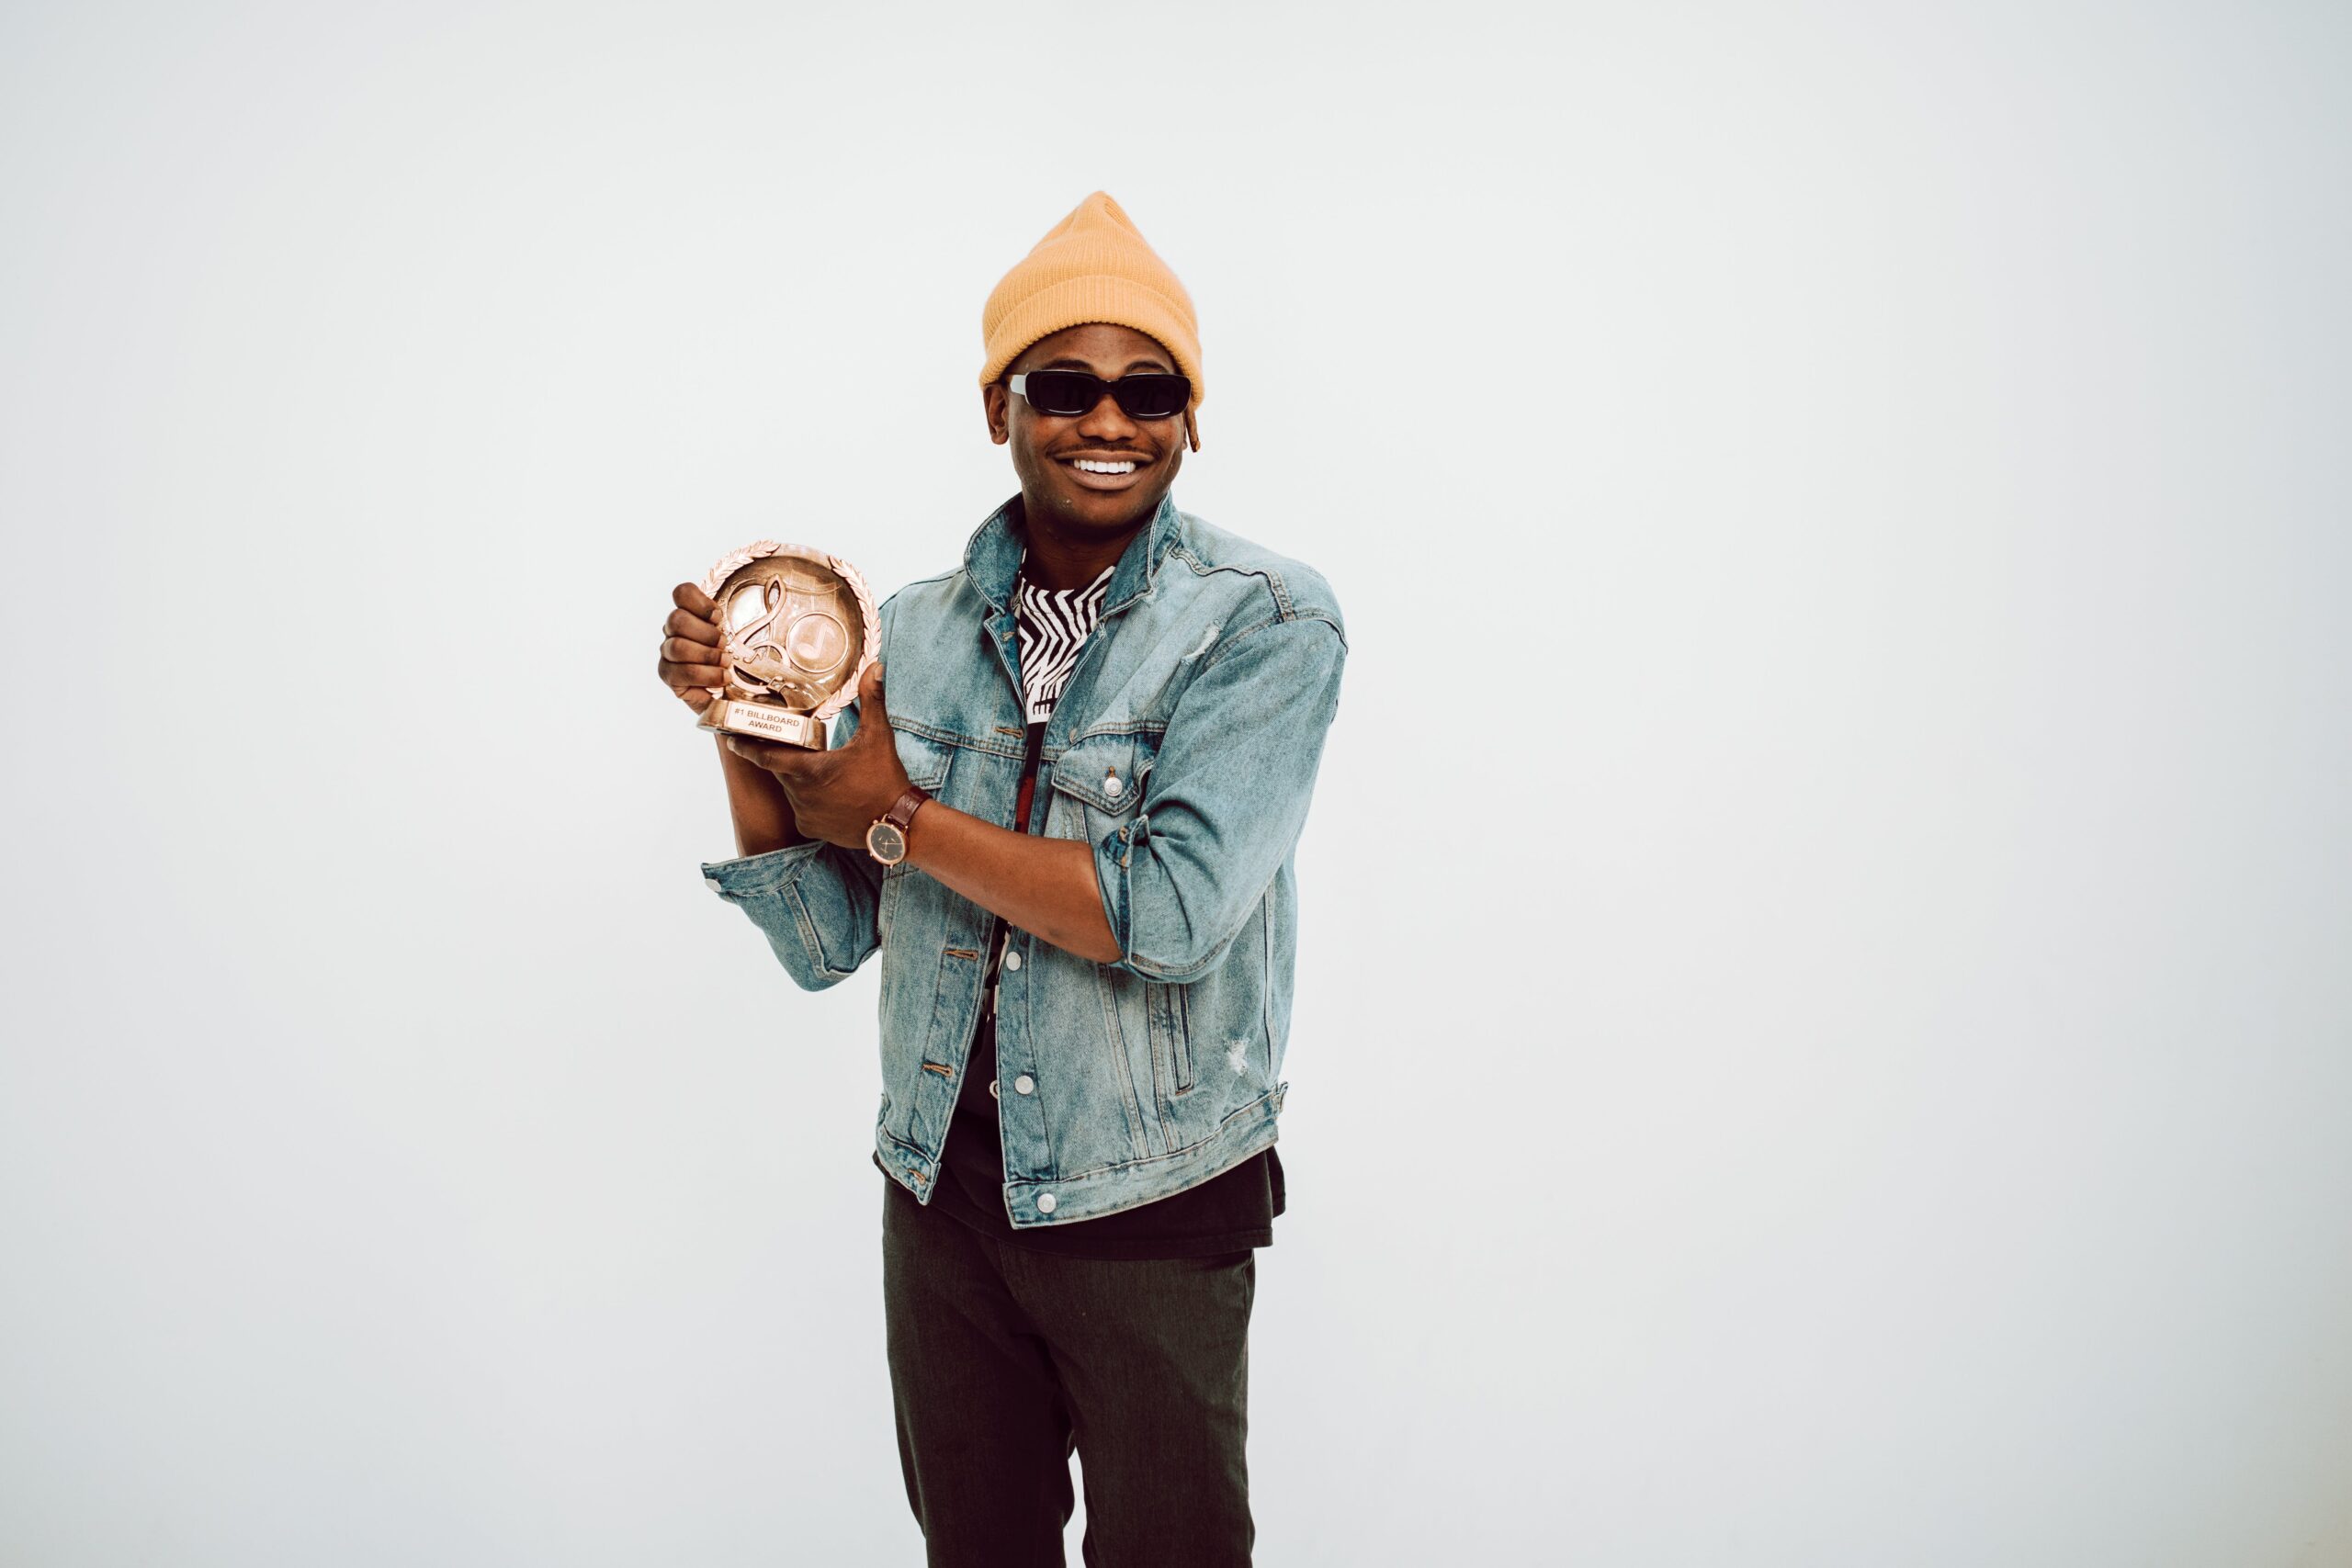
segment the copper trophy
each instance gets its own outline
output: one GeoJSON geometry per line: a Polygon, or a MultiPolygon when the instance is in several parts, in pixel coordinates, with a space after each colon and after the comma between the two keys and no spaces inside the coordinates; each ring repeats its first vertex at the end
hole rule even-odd
{"type": "Polygon", "coordinates": [[[860,677],[879,653],[878,615],[863,577],[850,562],[811,547],[762,540],[721,558],[699,585],[717,605],[722,636],[718,658],[726,680],[702,715],[698,728],[819,750],[828,747],[824,721],[855,700],[860,677]]]}

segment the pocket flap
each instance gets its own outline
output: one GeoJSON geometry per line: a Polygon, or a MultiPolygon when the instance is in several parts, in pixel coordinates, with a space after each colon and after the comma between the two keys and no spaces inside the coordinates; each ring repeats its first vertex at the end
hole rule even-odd
{"type": "Polygon", "coordinates": [[[945,783],[955,751],[953,746],[922,734],[893,726],[893,739],[902,764],[911,783],[934,793],[945,783]]]}
{"type": "Polygon", "coordinates": [[[1108,814],[1125,815],[1134,811],[1143,796],[1154,752],[1148,737],[1123,733],[1083,737],[1065,750],[1053,765],[1052,787],[1108,814]]]}

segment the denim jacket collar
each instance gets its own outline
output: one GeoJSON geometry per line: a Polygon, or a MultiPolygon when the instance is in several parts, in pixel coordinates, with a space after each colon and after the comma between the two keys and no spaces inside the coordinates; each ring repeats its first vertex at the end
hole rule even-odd
{"type": "MultiPolygon", "coordinates": [[[[1024,548],[1025,513],[1023,497],[1017,492],[993,513],[971,536],[965,553],[965,573],[976,589],[999,615],[1008,612],[1024,548]]],[[[1171,490],[1164,493],[1148,527],[1137,532],[1120,557],[1106,589],[1101,614],[1107,616],[1150,589],[1160,563],[1179,534],[1182,520],[1171,490]]]]}

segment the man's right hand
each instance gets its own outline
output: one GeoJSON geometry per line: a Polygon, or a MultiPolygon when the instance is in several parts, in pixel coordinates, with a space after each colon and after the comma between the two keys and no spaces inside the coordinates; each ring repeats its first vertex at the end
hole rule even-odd
{"type": "Polygon", "coordinates": [[[720,633],[717,604],[695,582],[681,582],[672,590],[675,607],[664,621],[658,670],[662,682],[673,690],[699,716],[714,699],[712,689],[724,686],[724,671],[719,662],[720,633]]]}

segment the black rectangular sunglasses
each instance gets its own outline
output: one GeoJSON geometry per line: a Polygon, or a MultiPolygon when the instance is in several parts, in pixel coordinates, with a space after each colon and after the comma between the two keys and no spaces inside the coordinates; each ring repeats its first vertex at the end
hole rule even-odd
{"type": "Polygon", "coordinates": [[[1008,379],[1012,390],[1024,398],[1038,412],[1059,417],[1075,417],[1092,412],[1107,390],[1128,417],[1139,420],[1161,420],[1182,412],[1191,399],[1192,385],[1188,378],[1181,374],[1146,373],[1107,381],[1089,372],[1053,368],[1015,374],[1008,379]]]}

